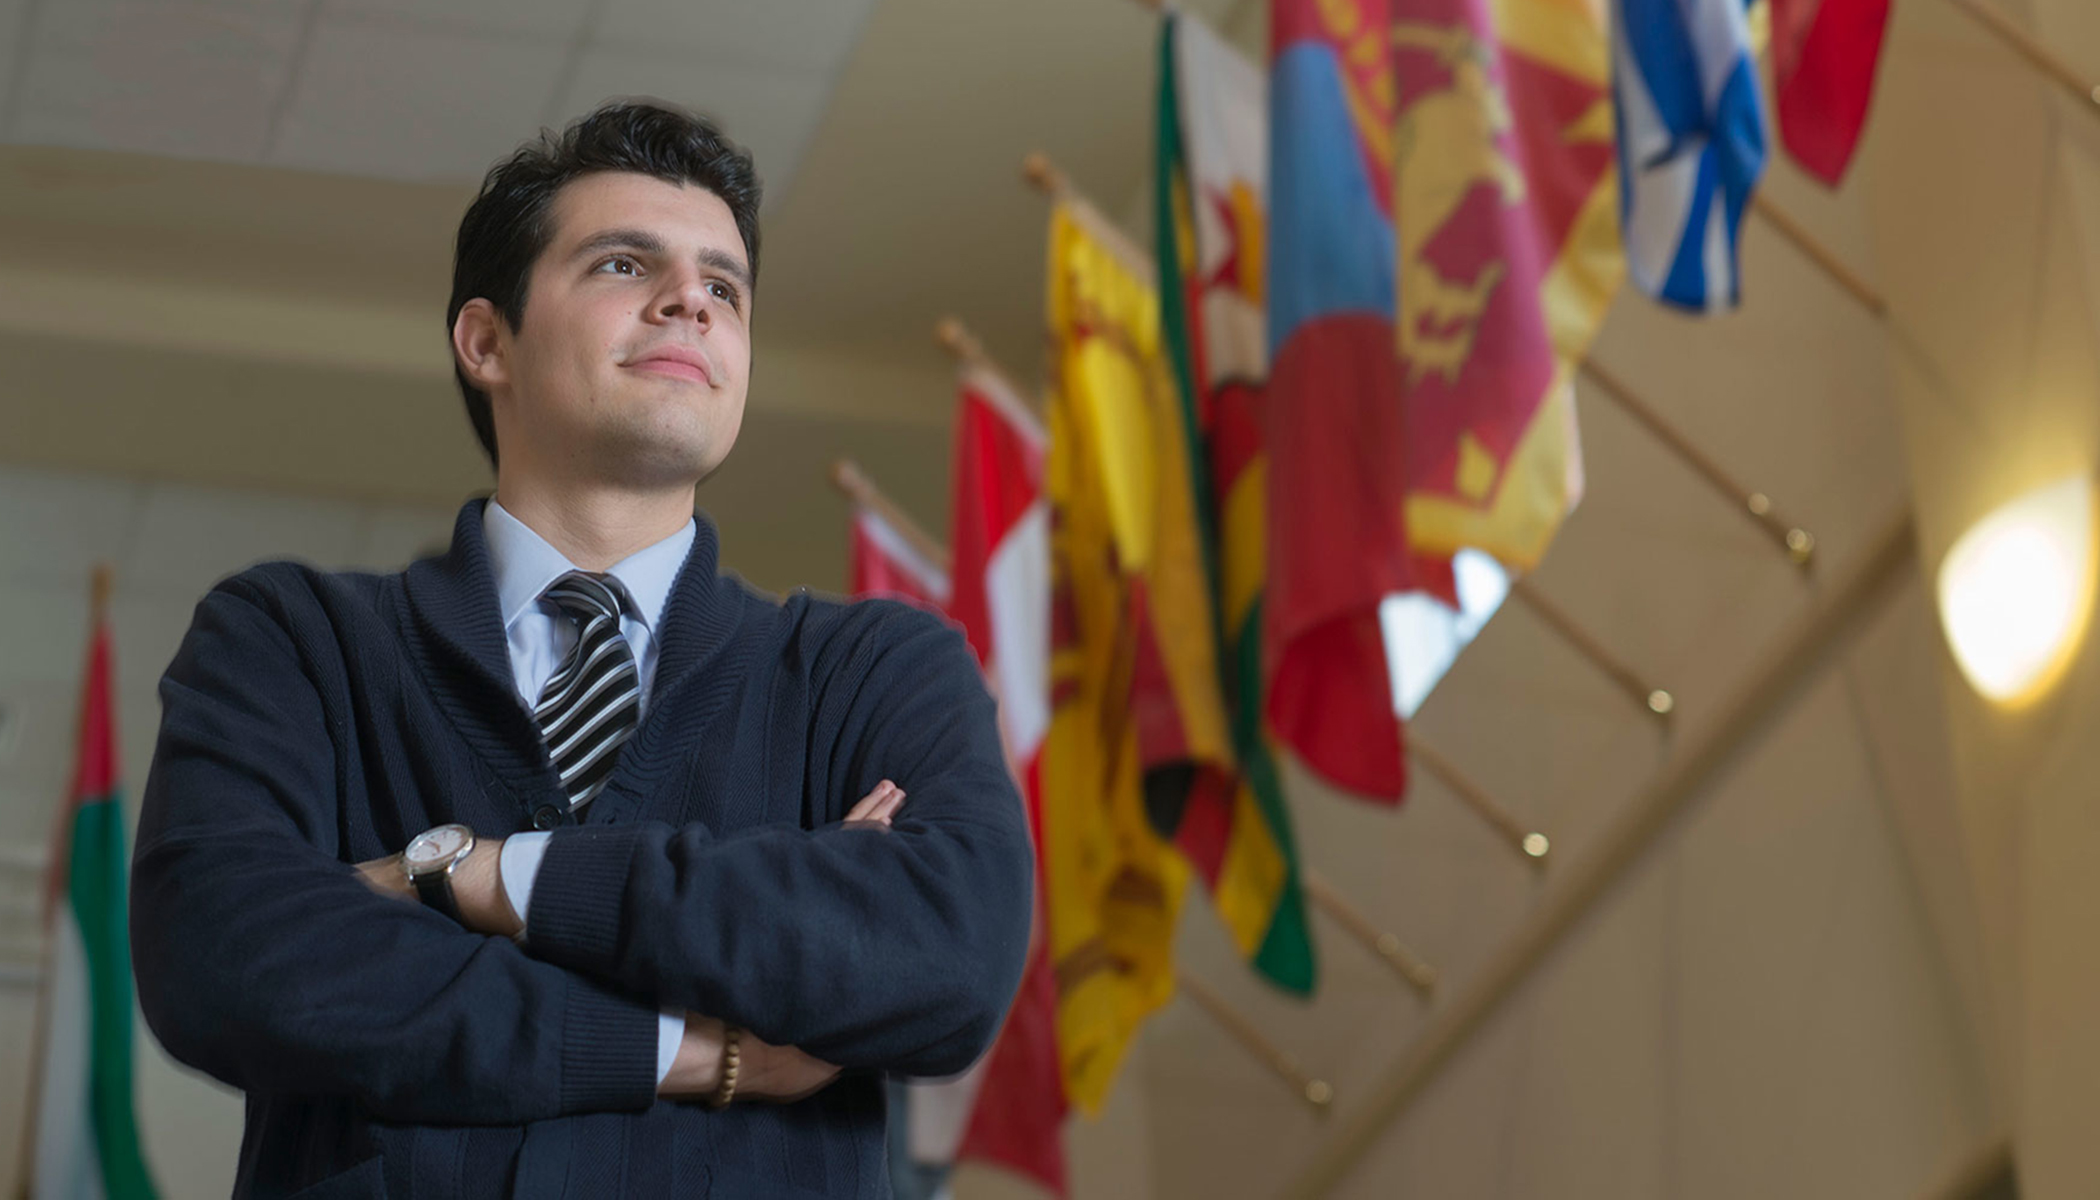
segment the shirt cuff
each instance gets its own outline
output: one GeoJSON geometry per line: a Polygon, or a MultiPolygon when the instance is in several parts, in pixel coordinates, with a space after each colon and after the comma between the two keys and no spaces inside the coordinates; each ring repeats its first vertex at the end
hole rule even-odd
{"type": "Polygon", "coordinates": [[[683,1011],[666,1009],[659,1016],[656,1078],[659,1090],[671,1070],[682,1042],[685,1029],[685,1017],[683,1011]]]}
{"type": "Polygon", "coordinates": [[[532,890],[551,834],[543,830],[510,835],[504,841],[499,858],[499,876],[508,903],[523,927],[529,911],[532,890]]]}

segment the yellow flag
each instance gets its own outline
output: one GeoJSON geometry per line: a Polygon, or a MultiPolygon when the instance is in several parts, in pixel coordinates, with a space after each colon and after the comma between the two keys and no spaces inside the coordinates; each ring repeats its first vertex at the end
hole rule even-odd
{"type": "Polygon", "coordinates": [[[1047,483],[1053,515],[1052,718],[1042,761],[1044,866],[1049,938],[1059,992],[1058,1037],[1067,1097],[1084,1112],[1099,1112],[1141,1022],[1174,994],[1172,943],[1189,871],[1147,820],[1144,772],[1170,762],[1231,762],[1185,460],[1159,335],[1157,298],[1150,285],[1063,204],[1051,219],[1048,309],[1056,380],[1049,399],[1047,483]]]}

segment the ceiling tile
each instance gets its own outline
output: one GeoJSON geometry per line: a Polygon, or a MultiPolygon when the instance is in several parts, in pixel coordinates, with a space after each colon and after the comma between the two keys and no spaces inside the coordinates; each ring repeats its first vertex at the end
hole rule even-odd
{"type": "Polygon", "coordinates": [[[664,47],[688,48],[710,61],[730,61],[748,65],[829,68],[838,63],[857,36],[872,5],[870,0],[768,0],[763,4],[746,0],[605,0],[592,35],[596,44],[661,51],[664,47]]]}
{"type": "Polygon", "coordinates": [[[669,101],[716,118],[730,137],[751,150],[766,191],[766,208],[773,208],[783,196],[827,102],[832,80],[828,72],[764,69],[595,49],[583,58],[561,110],[564,121],[580,115],[613,97],[647,96],[669,101]]]}
{"type": "Polygon", "coordinates": [[[289,4],[126,2],[70,0],[42,5],[36,14],[34,38],[9,133],[19,141],[211,158],[252,159],[260,151],[297,37],[303,8],[289,4]]]}
{"type": "Polygon", "coordinates": [[[421,26],[471,34],[501,34],[545,41],[571,41],[577,36],[589,11],[588,0],[323,0],[326,17],[342,22],[411,22],[421,26]]]}
{"type": "Polygon", "coordinates": [[[407,28],[380,28],[330,19],[316,29],[270,156],[271,162],[330,171],[415,180],[479,180],[490,164],[536,132],[568,50],[561,45],[407,28]]]}

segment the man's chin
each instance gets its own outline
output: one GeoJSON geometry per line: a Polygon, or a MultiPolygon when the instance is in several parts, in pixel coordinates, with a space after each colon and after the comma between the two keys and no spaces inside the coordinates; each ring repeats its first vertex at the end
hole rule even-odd
{"type": "Polygon", "coordinates": [[[656,490],[695,486],[714,471],[726,457],[728,448],[705,440],[659,438],[624,439],[618,444],[607,447],[603,463],[609,476],[636,490],[656,490]]]}

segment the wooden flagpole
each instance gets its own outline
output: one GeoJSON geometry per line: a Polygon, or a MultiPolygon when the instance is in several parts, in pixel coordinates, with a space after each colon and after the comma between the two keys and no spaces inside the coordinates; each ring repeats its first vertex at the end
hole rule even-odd
{"type": "MultiPolygon", "coordinates": [[[[1024,158],[1023,177],[1036,189],[1053,200],[1066,204],[1076,219],[1087,225],[1090,233],[1098,234],[1107,248],[1122,260],[1122,265],[1156,287],[1156,272],[1121,231],[1070,185],[1066,177],[1039,151],[1024,158]]],[[[1485,790],[1464,780],[1449,760],[1431,751],[1431,771],[1444,779],[1471,808],[1507,835],[1519,824],[1485,790]]],[[[1519,829],[1509,840],[1519,853],[1536,862],[1546,856],[1550,843],[1543,834],[1519,829]]],[[[1599,666],[1615,679],[1635,676],[1607,652],[1599,666]]],[[[1586,654],[1603,651],[1602,644],[1588,637],[1574,645],[1586,654]]],[[[1411,751],[1428,750],[1416,736],[1407,739],[1411,751]]],[[[1553,626],[1558,630],[1571,627],[1571,623],[1553,626]]]]}
{"type": "MultiPolygon", "coordinates": [[[[1333,1088],[1324,1081],[1306,1075],[1297,1056],[1285,1051],[1261,1033],[1255,1022],[1231,1006],[1218,992],[1184,971],[1177,972],[1181,986],[1195,1001],[1253,1055],[1265,1063],[1312,1107],[1323,1112],[1333,1103],[1333,1088]]],[[[949,570],[952,554],[890,500],[848,459],[836,460],[828,474],[835,488],[854,503],[871,509],[888,522],[921,554],[949,570]]]]}
{"type": "Polygon", "coordinates": [[[1979,0],[1947,0],[1950,4],[1981,25],[2031,67],[2057,84],[2091,113],[2100,116],[2100,85],[2080,76],[2068,62],[2052,53],[2035,37],[2019,27],[1994,7],[1979,0]]]}
{"type": "Polygon", "coordinates": [[[1443,1007],[1283,1193],[1289,1200],[1310,1200],[1330,1194],[1476,1031],[1509,1000],[1589,913],[1625,879],[1689,805],[1778,717],[1787,703],[1823,669],[1917,559],[1911,513],[1906,509],[1882,526],[1855,563],[1759,661],[1758,667],[1615,818],[1592,852],[1561,877],[1546,896],[1460,994],[1443,1007]]]}
{"type": "MultiPolygon", "coordinates": [[[[38,985],[25,1102],[27,1117],[22,1124],[16,1182],[17,1195],[27,1197],[35,1184],[37,1145],[45,1114],[41,1110],[44,1075],[44,1047],[49,1035],[53,959],[55,954],[54,922],[66,919],[57,914],[53,872],[61,869],[59,864],[38,855],[43,885],[40,891],[43,924],[39,964],[33,976],[38,985]]],[[[90,605],[89,639],[91,644],[106,623],[114,588],[114,570],[107,562],[98,562],[91,570],[89,583],[90,605]]]]}
{"type": "Polygon", "coordinates": [[[1318,1114],[1325,1115],[1334,1103],[1334,1090],[1328,1082],[1307,1074],[1297,1056],[1282,1049],[1265,1035],[1254,1021],[1236,1009],[1208,984],[1185,971],[1176,970],[1181,990],[1251,1054],[1265,1063],[1278,1077],[1291,1086],[1303,1101],[1318,1114]]]}
{"type": "Polygon", "coordinates": [[[948,316],[935,323],[935,339],[960,365],[988,374],[1007,391],[1031,407],[1030,416],[1040,425],[1042,414],[1033,410],[1033,402],[1029,400],[1031,393],[1021,388],[1014,379],[984,348],[981,342],[958,317],[948,316]]]}
{"type": "Polygon", "coordinates": [[[1751,208],[1844,291],[1850,295],[1877,320],[1889,321],[1889,307],[1885,298],[1859,275],[1846,265],[1840,257],[1809,232],[1804,225],[1768,197],[1761,187],[1752,192],[1751,208]]]}
{"type": "Polygon", "coordinates": [[[853,502],[874,512],[899,532],[916,551],[944,572],[951,570],[951,557],[947,547],[925,531],[880,491],[850,459],[842,458],[834,461],[829,472],[834,487],[853,502]]]}
{"type": "Polygon", "coordinates": [[[1742,511],[1799,566],[1810,566],[1817,540],[1807,530],[1781,517],[1766,494],[1748,489],[1632,391],[1616,374],[1612,373],[1594,358],[1586,356],[1580,364],[1583,372],[1604,394],[1679,458],[1715,490],[1742,511]]]}
{"type": "Polygon", "coordinates": [[[1536,865],[1542,863],[1550,853],[1551,843],[1546,836],[1523,823],[1453,762],[1418,736],[1411,734],[1406,739],[1406,749],[1411,758],[1451,791],[1482,820],[1498,832],[1512,849],[1536,865]]]}
{"type": "Polygon", "coordinates": [[[1672,692],[1651,683],[1626,664],[1525,578],[1516,577],[1511,580],[1510,596],[1522,603],[1615,683],[1633,702],[1655,717],[1667,718],[1674,712],[1675,702],[1672,692]]]}
{"type": "Polygon", "coordinates": [[[1314,905],[1324,912],[1353,937],[1389,966],[1422,997],[1427,998],[1435,989],[1439,976],[1436,968],[1409,951],[1391,931],[1382,929],[1346,899],[1318,872],[1307,870],[1302,880],[1304,892],[1314,905]]]}

